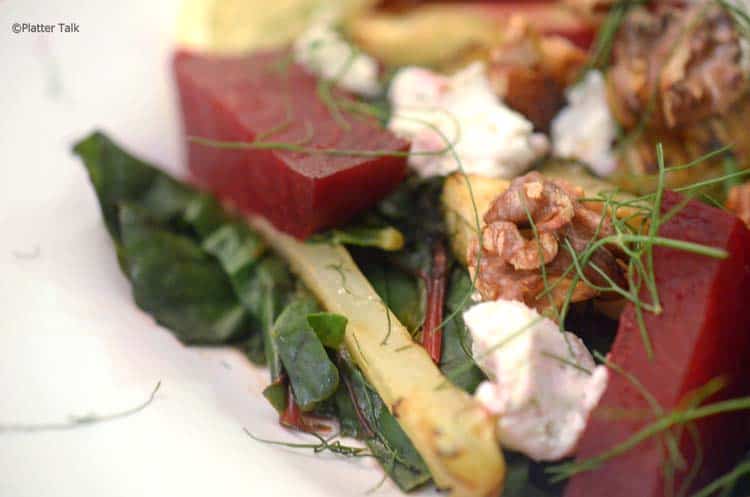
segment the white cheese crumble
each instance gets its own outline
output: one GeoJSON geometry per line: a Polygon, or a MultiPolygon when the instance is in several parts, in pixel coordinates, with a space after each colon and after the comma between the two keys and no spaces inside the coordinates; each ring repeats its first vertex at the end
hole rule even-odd
{"type": "Polygon", "coordinates": [[[607,176],[613,173],[617,164],[612,148],[617,132],[617,124],[608,107],[605,82],[601,72],[593,70],[586,75],[583,81],[567,90],[566,95],[568,104],[558,114],[551,123],[551,134],[554,154],[559,157],[577,159],[585,163],[599,176],[607,176]]]}
{"type": "Polygon", "coordinates": [[[474,358],[490,379],[480,385],[474,396],[490,411],[498,415],[498,438],[503,446],[523,453],[537,461],[550,461],[560,459],[571,454],[584,430],[589,415],[598,402],[606,387],[608,372],[604,366],[596,366],[591,355],[581,340],[572,333],[560,331],[558,325],[520,302],[503,300],[479,303],[464,313],[463,317],[472,335],[474,358]]]}
{"type": "Polygon", "coordinates": [[[548,139],[542,134],[534,133],[532,123],[503,104],[493,91],[482,63],[474,63],[450,77],[444,76],[423,68],[415,67],[402,68],[394,77],[389,92],[393,115],[387,127],[398,135],[412,142],[409,164],[421,177],[447,175],[459,169],[458,158],[465,172],[482,176],[512,178],[526,171],[535,160],[545,155],[548,149],[548,139]]]}
{"type": "Polygon", "coordinates": [[[335,81],[336,85],[344,89],[363,96],[376,96],[381,92],[381,86],[378,76],[379,69],[375,59],[359,51],[344,39],[335,28],[336,15],[319,15],[310,25],[295,41],[293,47],[293,53],[295,62],[303,66],[310,72],[322,78],[335,81]]]}

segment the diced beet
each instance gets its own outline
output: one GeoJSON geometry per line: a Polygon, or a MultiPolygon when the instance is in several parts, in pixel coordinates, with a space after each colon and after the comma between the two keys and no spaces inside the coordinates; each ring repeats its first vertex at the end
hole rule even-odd
{"type": "MultiPolygon", "coordinates": [[[[667,248],[655,248],[654,253],[654,271],[663,309],[660,316],[645,312],[646,327],[654,348],[653,358],[649,359],[645,350],[633,306],[629,305],[621,318],[618,334],[610,354],[610,360],[635,376],[667,413],[683,406],[693,393],[713,379],[723,377],[728,383],[726,388],[703,403],[709,403],[750,394],[750,233],[739,220],[719,210],[691,200],[684,209],[660,229],[661,236],[722,248],[730,253],[729,259],[718,260],[667,248]]],[[[566,497],[662,497],[668,494],[663,471],[668,460],[662,435],[652,438],[594,470],[573,477],[565,493],[566,497]]],[[[674,488],[678,490],[695,464],[701,468],[691,486],[694,490],[726,472],[750,446],[750,411],[706,417],[696,423],[700,439],[701,459],[687,429],[683,429],[679,445],[687,463],[686,471],[677,471],[674,488]]],[[[579,447],[578,456],[580,461],[597,455],[624,441],[655,419],[652,408],[632,382],[612,370],[608,387],[599,405],[593,413],[579,447]]],[[[664,211],[674,206],[682,199],[678,194],[667,193],[664,200],[664,211]]],[[[645,292],[641,297],[648,302],[645,292]]]]}
{"type": "MultiPolygon", "coordinates": [[[[290,61],[288,52],[275,51],[243,56],[224,57],[178,52],[173,58],[186,135],[224,141],[251,142],[255,140],[301,145],[307,148],[390,152],[407,150],[408,144],[391,134],[372,118],[359,115],[342,114],[347,124],[342,124],[320,97],[315,78],[290,61]]],[[[187,146],[189,167],[195,181],[243,210],[263,215],[279,228],[302,239],[316,231],[345,222],[359,211],[371,206],[403,180],[406,172],[406,158],[397,156],[364,157],[360,155],[335,156],[328,154],[254,149],[228,150],[188,141],[187,146]]],[[[350,98],[335,91],[335,99],[350,98]]]]}

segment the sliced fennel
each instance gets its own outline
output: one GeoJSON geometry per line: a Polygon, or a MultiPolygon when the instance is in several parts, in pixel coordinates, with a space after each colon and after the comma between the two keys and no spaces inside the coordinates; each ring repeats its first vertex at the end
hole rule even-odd
{"type": "Polygon", "coordinates": [[[505,465],[495,434],[494,420],[466,393],[449,383],[421,346],[415,343],[408,331],[388,309],[356,265],[346,249],[340,245],[302,243],[275,229],[264,219],[254,218],[249,221],[264,237],[271,246],[288,261],[291,267],[327,310],[347,317],[349,321],[344,342],[351,355],[368,380],[376,389],[426,462],[438,486],[451,490],[451,496],[486,497],[497,495],[504,481],[505,465]]]}

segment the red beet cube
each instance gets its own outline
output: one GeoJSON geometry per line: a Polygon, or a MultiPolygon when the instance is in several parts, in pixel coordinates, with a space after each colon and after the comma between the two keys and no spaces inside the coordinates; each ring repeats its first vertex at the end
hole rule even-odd
{"type": "MultiPolygon", "coordinates": [[[[719,260],[666,248],[655,248],[654,253],[654,271],[663,309],[660,315],[645,313],[646,326],[654,349],[653,358],[647,356],[632,304],[621,317],[618,334],[610,354],[610,360],[637,378],[667,412],[680,408],[696,390],[720,376],[728,382],[726,388],[703,402],[709,403],[750,394],[750,233],[740,220],[712,207],[691,200],[684,209],[660,229],[660,236],[722,248],[729,252],[729,259],[719,260]]],[[[572,477],[565,497],[663,497],[669,494],[664,469],[668,459],[663,437],[657,436],[644,442],[622,455],[610,460],[597,469],[572,477]]],[[[750,412],[740,412],[704,418],[695,424],[701,440],[697,445],[685,428],[678,443],[688,466],[675,474],[674,488],[678,490],[695,464],[700,469],[690,488],[699,488],[727,471],[750,446],[750,412]]],[[[597,455],[624,441],[655,419],[651,406],[630,380],[612,370],[608,387],[599,405],[593,414],[579,447],[579,461],[597,455]]],[[[666,193],[663,209],[668,210],[680,202],[681,195],[666,193]]],[[[645,292],[641,297],[646,302],[649,298],[645,292]]]]}
{"type": "MultiPolygon", "coordinates": [[[[276,51],[243,56],[225,57],[179,52],[173,58],[186,135],[223,141],[246,142],[260,141],[292,144],[318,150],[325,149],[395,152],[407,150],[408,144],[392,135],[373,118],[343,113],[340,117],[320,98],[317,79],[290,61],[288,52],[276,51]]],[[[188,164],[194,181],[245,211],[263,215],[279,228],[299,238],[304,238],[318,230],[345,222],[359,211],[371,206],[395,187],[406,175],[405,157],[388,156],[370,157],[262,149],[226,150],[187,140],[188,164]]],[[[350,98],[343,93],[334,92],[335,99],[350,98]]]]}

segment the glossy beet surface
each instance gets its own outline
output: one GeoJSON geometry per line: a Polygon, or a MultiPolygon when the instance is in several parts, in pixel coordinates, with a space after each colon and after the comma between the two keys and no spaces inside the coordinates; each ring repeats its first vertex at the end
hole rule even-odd
{"type": "MultiPolygon", "coordinates": [[[[690,402],[691,394],[712,380],[722,376],[727,382],[726,387],[703,404],[750,394],[750,233],[738,219],[699,202],[690,201],[684,209],[660,229],[661,236],[723,248],[729,252],[729,259],[718,260],[671,249],[657,248],[654,252],[655,275],[663,308],[661,315],[645,313],[645,322],[655,351],[652,360],[647,357],[633,308],[630,304],[621,318],[617,337],[610,354],[610,360],[637,378],[667,413],[690,402]]],[[[674,482],[675,494],[670,494],[668,481],[664,477],[667,458],[663,437],[652,438],[595,470],[573,477],[566,492],[566,497],[660,497],[677,494],[691,468],[699,470],[691,488],[699,488],[727,471],[750,446],[750,413],[746,411],[706,418],[696,423],[699,443],[687,428],[683,430],[679,448],[687,463],[684,471],[677,470],[674,482]]],[[[579,448],[579,460],[595,456],[626,440],[647,424],[655,420],[654,409],[631,381],[611,370],[611,375],[606,394],[593,414],[579,448]]],[[[683,199],[675,193],[666,193],[663,209],[668,210],[683,199]]],[[[640,297],[646,302],[648,298],[645,293],[640,297]]]]}
{"type": "MultiPolygon", "coordinates": [[[[292,62],[287,52],[268,52],[236,57],[222,57],[178,52],[173,60],[186,135],[224,141],[246,142],[261,141],[297,145],[312,149],[368,151],[405,151],[409,145],[392,135],[373,118],[342,113],[337,116],[320,97],[317,80],[292,62]]],[[[404,178],[406,169],[404,157],[364,157],[360,155],[336,155],[264,149],[227,150],[187,141],[188,166],[196,182],[244,210],[265,216],[279,228],[299,238],[304,238],[318,230],[344,222],[385,195],[404,178]]],[[[349,98],[336,92],[333,100],[349,98]]]]}

